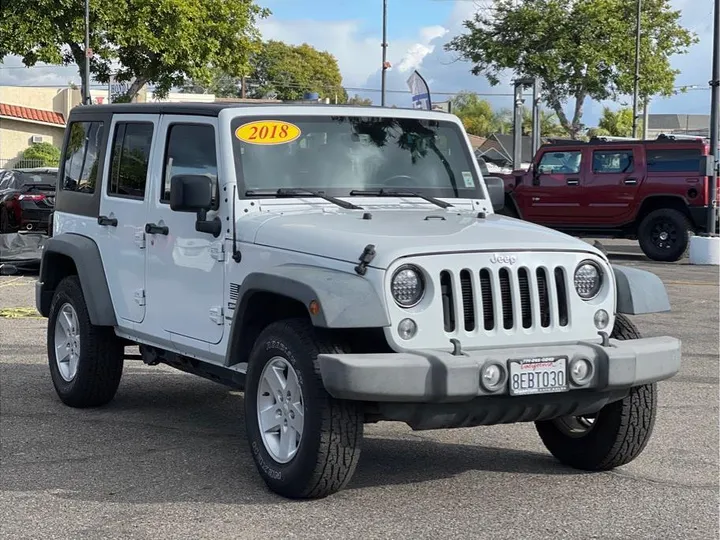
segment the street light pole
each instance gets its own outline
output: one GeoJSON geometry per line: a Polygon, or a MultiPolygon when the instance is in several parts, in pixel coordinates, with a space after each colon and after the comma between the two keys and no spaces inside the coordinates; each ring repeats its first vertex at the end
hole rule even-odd
{"type": "Polygon", "coordinates": [[[382,61],[381,84],[381,106],[385,107],[386,81],[386,71],[387,35],[387,0],[383,0],[382,43],[382,61]]]}
{"type": "Polygon", "coordinates": [[[713,62],[711,86],[711,105],[710,128],[710,148],[713,154],[714,158],[713,168],[714,174],[709,180],[709,199],[710,205],[708,213],[707,226],[707,233],[711,235],[715,234],[716,218],[717,183],[720,176],[720,143],[719,139],[720,121],[720,53],[720,10],[720,0],[715,0],[714,15],[713,62]]]}
{"type": "Polygon", "coordinates": [[[86,106],[91,103],[90,94],[90,56],[89,33],[89,0],[85,0],[85,57],[84,74],[85,72],[83,90],[84,88],[83,102],[86,106]]]}
{"type": "Polygon", "coordinates": [[[641,30],[641,0],[637,0],[636,40],[635,61],[634,95],[633,93],[633,126],[632,128],[633,138],[637,138],[638,124],[638,102],[639,90],[640,68],[640,52],[641,30]]]}

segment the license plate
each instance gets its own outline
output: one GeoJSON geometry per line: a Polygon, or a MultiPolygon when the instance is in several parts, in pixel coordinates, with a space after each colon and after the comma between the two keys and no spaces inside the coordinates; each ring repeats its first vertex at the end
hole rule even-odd
{"type": "Polygon", "coordinates": [[[508,383],[510,395],[524,395],[563,392],[568,390],[566,372],[567,357],[541,357],[513,360],[509,361],[509,379],[508,383]]]}

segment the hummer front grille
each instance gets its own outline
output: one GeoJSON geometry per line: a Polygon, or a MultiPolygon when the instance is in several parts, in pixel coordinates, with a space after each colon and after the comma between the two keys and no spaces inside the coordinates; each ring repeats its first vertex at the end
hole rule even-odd
{"type": "Polygon", "coordinates": [[[500,268],[463,269],[458,272],[447,270],[441,271],[439,278],[443,303],[444,330],[449,333],[475,333],[479,331],[492,332],[501,330],[510,331],[557,327],[567,327],[570,323],[569,319],[567,278],[564,269],[560,266],[553,268],[540,267],[500,268]]]}

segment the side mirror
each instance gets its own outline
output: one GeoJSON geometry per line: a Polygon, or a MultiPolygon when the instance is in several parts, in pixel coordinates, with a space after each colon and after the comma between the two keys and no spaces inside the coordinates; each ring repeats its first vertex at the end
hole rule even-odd
{"type": "Polygon", "coordinates": [[[170,206],[173,211],[188,212],[195,212],[197,216],[195,227],[195,231],[211,234],[215,237],[219,236],[222,230],[222,221],[217,217],[211,220],[206,219],[208,210],[215,210],[218,206],[218,200],[213,204],[214,195],[216,190],[216,182],[206,176],[200,175],[176,175],[171,178],[170,199],[170,206]]]}
{"type": "Polygon", "coordinates": [[[213,189],[213,182],[210,178],[200,175],[176,175],[171,178],[170,199],[170,207],[173,211],[188,212],[197,212],[206,211],[212,209],[213,189]]]}
{"type": "Polygon", "coordinates": [[[505,186],[504,182],[500,177],[485,177],[485,182],[492,206],[495,212],[498,212],[504,208],[505,198],[505,186]]]}

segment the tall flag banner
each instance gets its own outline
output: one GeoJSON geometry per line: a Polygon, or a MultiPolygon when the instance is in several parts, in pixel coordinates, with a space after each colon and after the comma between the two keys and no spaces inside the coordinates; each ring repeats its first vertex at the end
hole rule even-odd
{"type": "Polygon", "coordinates": [[[429,88],[424,78],[423,78],[416,69],[408,79],[407,83],[411,91],[412,97],[413,108],[431,110],[432,108],[431,98],[429,88]]]}

